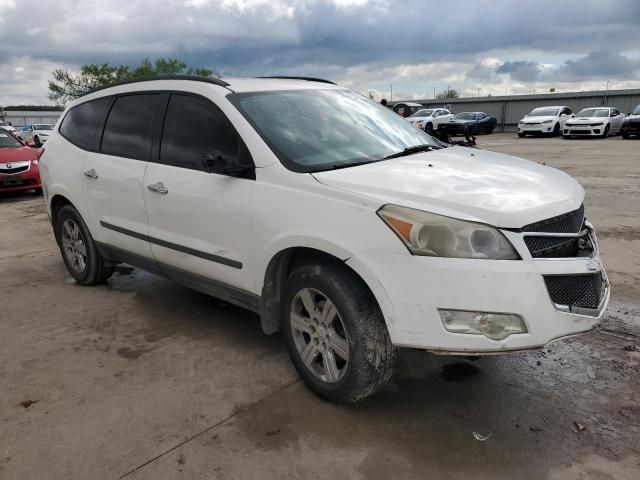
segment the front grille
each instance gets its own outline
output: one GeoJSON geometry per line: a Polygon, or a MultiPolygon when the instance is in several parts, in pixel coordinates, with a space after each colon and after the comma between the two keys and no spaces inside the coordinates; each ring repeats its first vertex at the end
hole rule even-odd
{"type": "Polygon", "coordinates": [[[26,171],[29,167],[28,163],[25,165],[21,165],[10,168],[0,168],[0,174],[14,174],[26,171]]]}
{"type": "Polygon", "coordinates": [[[594,309],[598,308],[604,294],[603,281],[602,272],[592,274],[564,275],[554,275],[544,276],[544,280],[550,297],[554,304],[572,307],[589,308],[594,309]]]}
{"type": "Polygon", "coordinates": [[[585,216],[584,213],[584,207],[582,204],[577,210],[544,220],[527,225],[521,229],[526,232],[564,233],[578,233],[581,229],[583,225],[585,216]]]}
{"type": "Polygon", "coordinates": [[[580,208],[574,211],[534,223],[523,227],[524,241],[533,258],[562,258],[592,255],[594,248],[589,233],[586,229],[583,205],[580,208]],[[532,235],[526,232],[537,233],[548,233],[575,234],[585,231],[581,237],[541,236],[532,235]]]}
{"type": "MultiPolygon", "coordinates": [[[[570,130],[569,133],[571,135],[589,135],[591,134],[591,130],[570,130]]],[[[593,132],[597,134],[600,133],[600,129],[593,129],[593,132]]]]}

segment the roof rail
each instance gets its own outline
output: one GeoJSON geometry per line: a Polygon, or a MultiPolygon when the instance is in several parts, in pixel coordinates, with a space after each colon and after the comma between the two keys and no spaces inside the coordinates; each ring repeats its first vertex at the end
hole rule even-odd
{"type": "Polygon", "coordinates": [[[124,85],[142,82],[162,80],[183,80],[196,81],[213,84],[224,87],[230,86],[230,84],[218,78],[187,75],[162,75],[158,76],[151,76],[134,78],[116,82],[105,86],[95,88],[82,95],[83,96],[109,88],[124,85]]]}
{"type": "Polygon", "coordinates": [[[307,81],[325,83],[334,85],[338,85],[336,83],[329,80],[311,77],[291,76],[262,76],[255,78],[272,79],[278,79],[299,80],[303,80],[307,81]]]}

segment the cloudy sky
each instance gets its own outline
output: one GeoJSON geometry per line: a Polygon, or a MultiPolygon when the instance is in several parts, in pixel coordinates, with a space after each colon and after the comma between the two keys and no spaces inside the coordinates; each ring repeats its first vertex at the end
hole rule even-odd
{"type": "Polygon", "coordinates": [[[425,98],[451,87],[466,96],[545,92],[554,86],[558,92],[609,88],[640,88],[640,0],[547,0],[525,1],[503,0],[178,0],[0,0],[0,105],[47,103],[47,80],[55,67],[76,70],[81,64],[106,62],[135,65],[146,57],[176,56],[192,66],[205,66],[224,76],[271,75],[303,75],[325,77],[362,92],[372,91],[388,98],[393,83],[394,99],[425,98]]]}

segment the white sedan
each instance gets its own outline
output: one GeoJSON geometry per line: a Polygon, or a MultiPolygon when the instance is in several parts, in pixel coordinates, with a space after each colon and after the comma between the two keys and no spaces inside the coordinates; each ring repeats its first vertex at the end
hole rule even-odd
{"type": "Polygon", "coordinates": [[[33,124],[20,131],[20,136],[24,141],[31,140],[37,145],[45,143],[52,132],[54,125],[50,124],[33,124]]]}
{"type": "Polygon", "coordinates": [[[524,137],[528,134],[535,135],[539,135],[543,134],[556,136],[561,134],[563,130],[566,121],[574,116],[571,109],[566,106],[549,106],[536,108],[519,121],[517,129],[517,133],[520,138],[524,137]]]}
{"type": "Polygon", "coordinates": [[[412,115],[406,118],[411,123],[418,128],[428,133],[435,131],[440,123],[449,121],[454,116],[449,110],[441,108],[435,108],[433,109],[422,109],[416,112],[412,115]]]}
{"type": "Polygon", "coordinates": [[[575,117],[565,123],[563,131],[563,138],[569,138],[576,136],[598,136],[604,138],[608,137],[610,134],[619,133],[625,116],[618,109],[610,107],[593,107],[582,109],[575,117]]]}

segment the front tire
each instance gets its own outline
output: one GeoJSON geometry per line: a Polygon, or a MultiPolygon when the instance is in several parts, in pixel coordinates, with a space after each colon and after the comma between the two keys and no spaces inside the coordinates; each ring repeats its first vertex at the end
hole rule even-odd
{"type": "Polygon", "coordinates": [[[433,124],[430,122],[429,122],[425,125],[424,129],[426,133],[431,134],[432,134],[434,130],[433,128],[433,124]]]}
{"type": "Polygon", "coordinates": [[[602,138],[606,138],[605,139],[609,137],[610,129],[610,125],[606,125],[603,132],[602,137],[602,138]]]}
{"type": "Polygon", "coordinates": [[[559,136],[560,134],[560,124],[558,123],[556,123],[553,130],[552,136],[555,137],[559,136]]]}
{"type": "Polygon", "coordinates": [[[33,140],[36,147],[41,147],[42,145],[42,144],[39,137],[36,135],[33,140]]]}
{"type": "Polygon", "coordinates": [[[65,205],[57,215],[55,231],[55,235],[65,264],[72,277],[79,283],[83,285],[94,285],[102,283],[113,274],[113,265],[108,265],[98,251],[96,245],[84,221],[76,209],[70,205],[65,205]]]}
{"type": "Polygon", "coordinates": [[[523,138],[527,135],[524,133],[518,132],[517,134],[519,138],[523,138]]]}
{"type": "Polygon", "coordinates": [[[391,343],[383,316],[372,293],[357,275],[339,262],[329,262],[303,265],[294,271],[285,282],[282,325],[289,355],[296,369],[308,388],[321,397],[333,403],[354,403],[377,392],[391,377],[396,350],[391,343]]]}
{"type": "Polygon", "coordinates": [[[628,139],[630,138],[630,134],[626,131],[622,130],[624,131],[621,131],[621,137],[624,139],[628,139]]]}

